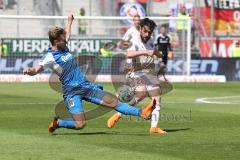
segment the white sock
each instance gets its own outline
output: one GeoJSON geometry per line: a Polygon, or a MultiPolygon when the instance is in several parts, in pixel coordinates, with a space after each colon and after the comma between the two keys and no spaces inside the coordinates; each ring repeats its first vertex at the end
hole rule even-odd
{"type": "Polygon", "coordinates": [[[158,104],[156,104],[155,108],[152,113],[151,122],[151,129],[153,127],[157,127],[159,121],[160,109],[160,105],[158,104]]]}
{"type": "Polygon", "coordinates": [[[118,112],[118,114],[121,118],[122,117],[122,113],[118,112]]]}

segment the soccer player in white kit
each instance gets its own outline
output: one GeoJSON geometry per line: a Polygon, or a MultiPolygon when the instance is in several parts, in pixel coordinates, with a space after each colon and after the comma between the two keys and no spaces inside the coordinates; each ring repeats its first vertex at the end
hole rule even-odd
{"type": "Polygon", "coordinates": [[[140,17],[138,14],[134,16],[133,19],[133,26],[127,30],[127,31],[124,35],[122,39],[122,40],[129,41],[130,41],[133,37],[138,36],[141,34],[139,33],[140,27],[140,17]]]}
{"type": "MultiPolygon", "coordinates": [[[[128,75],[128,79],[132,80],[135,85],[136,94],[134,98],[130,103],[134,105],[144,98],[148,95],[152,98],[152,102],[148,105],[156,105],[152,113],[151,122],[151,127],[149,133],[166,134],[167,132],[157,127],[158,126],[159,118],[160,111],[161,91],[157,74],[157,70],[156,65],[159,65],[158,57],[162,56],[154,49],[154,42],[151,36],[156,25],[155,22],[147,18],[144,19],[140,21],[140,25],[139,34],[135,34],[134,36],[131,36],[131,40],[132,46],[128,49],[127,54],[128,60],[127,58],[128,63],[132,63],[132,67],[131,71],[129,71],[128,75]]],[[[108,121],[108,128],[112,128],[119,119],[121,118],[122,114],[118,113],[112,116],[108,121]]]]}

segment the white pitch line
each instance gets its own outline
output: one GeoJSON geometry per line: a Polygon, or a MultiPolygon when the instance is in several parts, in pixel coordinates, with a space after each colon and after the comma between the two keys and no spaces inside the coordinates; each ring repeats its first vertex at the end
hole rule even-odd
{"type": "Polygon", "coordinates": [[[231,98],[237,98],[239,97],[240,99],[240,96],[225,96],[223,97],[215,97],[207,98],[209,97],[200,98],[196,99],[196,102],[199,103],[215,104],[240,104],[240,102],[235,103],[233,102],[225,102],[220,100],[231,98]],[[218,100],[219,101],[214,101],[214,100],[218,100]]]}

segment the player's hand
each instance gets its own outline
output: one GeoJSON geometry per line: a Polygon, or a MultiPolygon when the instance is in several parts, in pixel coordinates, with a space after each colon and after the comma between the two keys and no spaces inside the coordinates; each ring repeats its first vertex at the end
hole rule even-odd
{"type": "Polygon", "coordinates": [[[152,50],[147,50],[146,52],[147,56],[151,56],[151,58],[154,54],[154,51],[152,50]]]}
{"type": "Polygon", "coordinates": [[[128,41],[124,40],[120,40],[117,44],[117,48],[121,49],[122,50],[127,50],[128,49],[132,46],[132,42],[127,40],[128,41]]]}
{"type": "Polygon", "coordinates": [[[25,68],[23,71],[24,76],[25,75],[29,75],[31,72],[31,68],[25,68]]]}
{"type": "Polygon", "coordinates": [[[163,57],[162,56],[162,52],[157,50],[158,49],[154,49],[153,54],[154,52],[154,56],[155,55],[159,58],[163,57]]]}
{"type": "Polygon", "coordinates": [[[170,51],[168,53],[168,58],[171,59],[173,58],[173,53],[174,52],[170,51]]]}
{"type": "Polygon", "coordinates": [[[70,14],[68,17],[68,21],[71,22],[75,19],[74,18],[73,14],[70,14]]]}

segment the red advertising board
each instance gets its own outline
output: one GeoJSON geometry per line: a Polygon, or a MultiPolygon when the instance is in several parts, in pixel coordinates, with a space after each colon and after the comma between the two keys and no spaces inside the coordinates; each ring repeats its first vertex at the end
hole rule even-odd
{"type": "Polygon", "coordinates": [[[211,55],[211,44],[210,46],[209,41],[203,40],[200,41],[201,58],[202,57],[216,57],[218,55],[220,57],[227,58],[232,57],[232,50],[235,46],[236,41],[227,39],[223,39],[219,40],[214,40],[213,43],[213,51],[211,55]]]}
{"type": "MultiPolygon", "coordinates": [[[[226,32],[238,32],[240,29],[240,10],[233,10],[227,9],[229,10],[223,9],[215,9],[214,12],[214,27],[215,31],[226,32]]],[[[206,18],[205,20],[206,28],[208,31],[210,27],[211,13],[211,9],[207,7],[203,7],[201,10],[202,13],[201,14],[206,18]]]]}
{"type": "MultiPolygon", "coordinates": [[[[228,9],[214,9],[214,30],[216,34],[219,33],[235,33],[235,34],[239,33],[240,36],[240,10],[228,9]]],[[[211,42],[210,40],[206,40],[202,37],[200,41],[200,48],[202,57],[214,57],[218,56],[220,57],[227,58],[232,57],[232,50],[235,46],[236,41],[239,41],[240,39],[236,39],[234,40],[228,37],[229,38],[222,38],[220,39],[216,38],[213,42],[213,51],[211,55],[211,42]]],[[[203,7],[202,6],[200,15],[201,14],[203,18],[201,20],[205,29],[207,36],[210,36],[211,13],[211,9],[208,7],[203,7]]]]}

